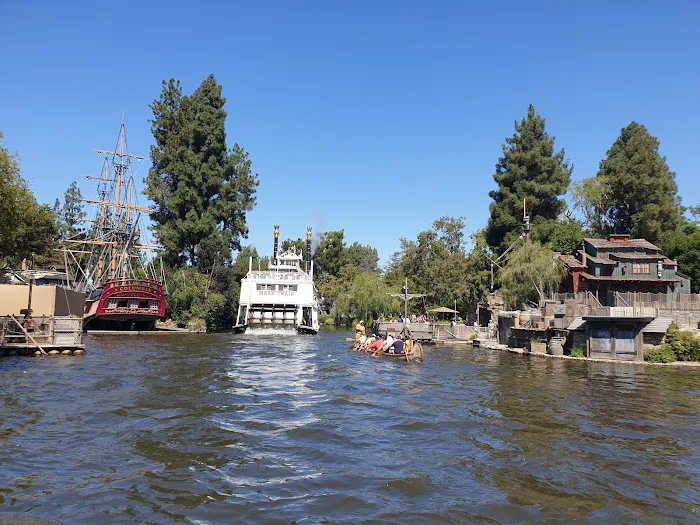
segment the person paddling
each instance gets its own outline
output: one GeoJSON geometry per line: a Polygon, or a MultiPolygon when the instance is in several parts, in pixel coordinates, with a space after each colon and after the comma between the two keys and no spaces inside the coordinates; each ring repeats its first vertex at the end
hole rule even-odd
{"type": "Polygon", "coordinates": [[[355,329],[355,339],[359,341],[360,337],[365,335],[366,332],[364,320],[361,320],[356,324],[355,329]]]}
{"type": "Polygon", "coordinates": [[[400,335],[394,342],[392,348],[391,347],[391,352],[395,354],[400,354],[404,353],[404,342],[400,335]]]}

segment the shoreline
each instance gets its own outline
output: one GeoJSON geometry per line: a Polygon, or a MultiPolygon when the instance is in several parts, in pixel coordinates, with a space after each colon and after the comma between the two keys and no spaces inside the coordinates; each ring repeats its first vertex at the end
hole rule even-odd
{"type": "Polygon", "coordinates": [[[678,361],[671,363],[655,363],[646,361],[630,360],[621,360],[600,358],[576,357],[565,355],[558,356],[545,353],[532,353],[525,349],[521,348],[514,348],[494,342],[480,341],[478,348],[482,348],[490,350],[505,350],[511,353],[535,357],[539,357],[579,361],[637,365],[655,366],[685,368],[700,368],[700,362],[696,361],[678,361]]]}

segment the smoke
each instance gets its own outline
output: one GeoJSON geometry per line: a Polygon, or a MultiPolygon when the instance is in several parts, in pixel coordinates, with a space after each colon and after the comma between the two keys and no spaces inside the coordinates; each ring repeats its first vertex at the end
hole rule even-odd
{"type": "Polygon", "coordinates": [[[326,230],[326,222],[324,217],[321,212],[312,212],[310,215],[311,223],[313,228],[312,243],[312,253],[316,254],[315,253],[317,247],[320,243],[323,234],[326,230]]]}

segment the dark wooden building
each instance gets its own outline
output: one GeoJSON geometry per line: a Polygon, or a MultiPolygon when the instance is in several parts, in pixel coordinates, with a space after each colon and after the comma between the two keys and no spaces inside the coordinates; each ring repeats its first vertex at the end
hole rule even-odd
{"type": "Polygon", "coordinates": [[[580,247],[571,254],[561,254],[560,258],[567,268],[567,274],[560,292],[569,293],[592,292],[603,305],[615,305],[613,297],[615,292],[676,293],[691,293],[690,278],[680,273],[676,262],[663,255],[660,248],[643,239],[630,239],[629,235],[612,235],[607,239],[585,238],[580,247]]]}

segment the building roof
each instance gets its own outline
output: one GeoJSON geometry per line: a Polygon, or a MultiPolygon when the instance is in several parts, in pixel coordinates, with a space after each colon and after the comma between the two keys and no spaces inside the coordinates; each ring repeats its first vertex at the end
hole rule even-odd
{"type": "Polygon", "coordinates": [[[601,258],[589,255],[587,255],[587,259],[595,263],[600,264],[613,265],[617,265],[617,262],[611,260],[607,258],[601,258]]]}
{"type": "Polygon", "coordinates": [[[653,320],[655,316],[639,315],[640,316],[634,315],[625,316],[609,315],[591,315],[589,316],[584,316],[583,319],[588,322],[591,321],[599,321],[603,322],[616,321],[614,322],[621,321],[623,322],[628,321],[645,321],[649,322],[653,320]]]}
{"type": "Polygon", "coordinates": [[[676,278],[668,278],[646,277],[630,277],[626,276],[622,277],[614,276],[595,276],[587,272],[579,274],[584,278],[589,280],[604,281],[637,282],[661,282],[665,283],[670,282],[678,282],[682,279],[676,278]]]}
{"type": "Polygon", "coordinates": [[[587,267],[572,255],[568,254],[560,254],[559,258],[564,264],[570,268],[578,268],[583,269],[587,267]]]}
{"type": "Polygon", "coordinates": [[[662,251],[657,246],[644,239],[625,239],[614,241],[608,239],[592,238],[585,238],[584,241],[587,242],[596,248],[600,248],[604,249],[609,248],[640,248],[655,251],[662,251]]]}
{"type": "Polygon", "coordinates": [[[610,253],[609,256],[611,259],[634,260],[663,260],[667,258],[661,254],[632,253],[610,253]]]}

